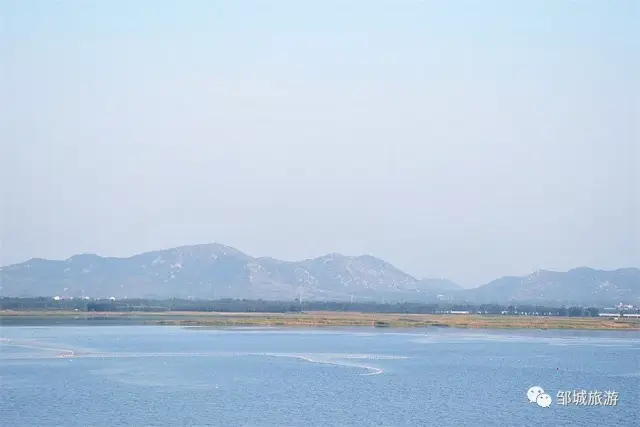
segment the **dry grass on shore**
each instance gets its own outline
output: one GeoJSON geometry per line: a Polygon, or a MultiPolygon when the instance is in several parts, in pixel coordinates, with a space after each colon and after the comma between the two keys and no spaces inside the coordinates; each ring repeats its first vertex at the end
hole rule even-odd
{"type": "Polygon", "coordinates": [[[44,321],[48,318],[94,318],[131,320],[132,323],[195,326],[366,326],[393,327],[442,327],[496,329],[565,329],[588,330],[640,330],[640,322],[636,319],[586,318],[572,317],[522,316],[404,314],[380,314],[349,312],[264,313],[174,312],[137,312],[133,313],[56,311],[0,311],[0,320],[4,317],[13,317],[38,318],[44,321]]]}

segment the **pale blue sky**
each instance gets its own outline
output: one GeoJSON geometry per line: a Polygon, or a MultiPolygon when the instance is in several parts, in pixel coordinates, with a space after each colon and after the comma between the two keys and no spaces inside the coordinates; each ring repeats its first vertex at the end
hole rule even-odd
{"type": "Polygon", "coordinates": [[[0,1],[0,91],[1,265],[38,257],[63,259],[82,251],[122,257],[147,250],[214,241],[230,245],[251,254],[294,260],[334,252],[376,255],[417,276],[445,276],[470,287],[505,274],[522,274],[541,268],[562,270],[584,265],[603,268],[640,266],[640,151],[640,1],[523,1],[35,1],[0,1]]]}

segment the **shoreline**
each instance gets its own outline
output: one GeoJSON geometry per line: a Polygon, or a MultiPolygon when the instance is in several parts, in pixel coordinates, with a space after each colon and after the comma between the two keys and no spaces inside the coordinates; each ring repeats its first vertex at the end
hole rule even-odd
{"type": "Polygon", "coordinates": [[[110,312],[40,311],[0,311],[0,327],[8,326],[45,326],[66,325],[70,326],[147,325],[156,325],[206,327],[252,326],[265,327],[336,327],[363,326],[385,328],[403,328],[444,327],[468,329],[534,329],[640,331],[640,321],[636,319],[618,319],[595,317],[512,316],[501,315],[399,314],[380,314],[349,312],[260,313],[180,312],[110,312]]]}

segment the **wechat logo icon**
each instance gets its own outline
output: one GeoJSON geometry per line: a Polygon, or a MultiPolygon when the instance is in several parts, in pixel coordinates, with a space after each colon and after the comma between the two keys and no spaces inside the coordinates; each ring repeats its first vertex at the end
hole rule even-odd
{"type": "Polygon", "coordinates": [[[533,386],[528,389],[527,394],[527,398],[529,401],[529,403],[535,403],[541,407],[546,408],[550,406],[552,402],[551,396],[544,391],[541,387],[537,386],[533,386]]]}

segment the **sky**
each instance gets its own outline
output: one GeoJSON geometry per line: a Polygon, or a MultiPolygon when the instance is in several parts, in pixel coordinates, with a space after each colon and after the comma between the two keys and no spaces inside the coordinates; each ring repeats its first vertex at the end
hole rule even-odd
{"type": "Polygon", "coordinates": [[[257,1],[4,0],[0,4],[0,266],[36,258],[65,259],[78,252],[120,257],[180,245],[219,242],[253,255],[298,260],[333,253],[374,255],[417,277],[446,277],[470,288],[504,275],[524,275],[538,269],[566,270],[581,266],[610,269],[640,265],[640,3],[633,0],[429,1],[257,1]]]}

